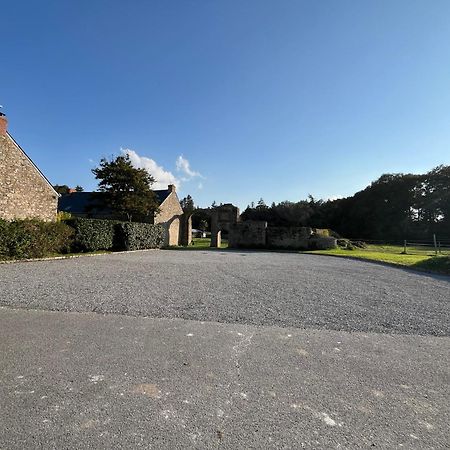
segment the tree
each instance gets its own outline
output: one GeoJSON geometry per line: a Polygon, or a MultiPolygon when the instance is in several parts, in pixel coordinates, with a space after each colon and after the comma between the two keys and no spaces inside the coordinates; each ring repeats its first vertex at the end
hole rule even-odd
{"type": "Polygon", "coordinates": [[[433,169],[423,176],[417,190],[417,200],[416,204],[418,216],[423,223],[429,234],[434,233],[438,233],[446,235],[450,232],[450,166],[445,166],[441,165],[433,169]]]}
{"type": "Polygon", "coordinates": [[[264,202],[263,198],[259,198],[261,199],[257,202],[257,208],[262,209],[266,209],[267,207],[266,203],[264,202]]]}
{"type": "Polygon", "coordinates": [[[199,229],[204,232],[208,229],[208,222],[204,219],[199,222],[199,229]]]}
{"type": "Polygon", "coordinates": [[[180,201],[180,205],[185,213],[190,214],[192,214],[195,208],[194,202],[191,196],[189,194],[188,196],[184,198],[180,201]]]}
{"type": "Polygon", "coordinates": [[[217,206],[216,201],[214,200],[211,205],[211,208],[216,208],[217,206]]]}
{"type": "Polygon", "coordinates": [[[56,192],[62,195],[65,194],[69,193],[70,187],[66,185],[54,185],[53,187],[56,192]]]}
{"type": "Polygon", "coordinates": [[[84,188],[82,186],[78,185],[75,187],[75,191],[78,192],[83,192],[84,190],[84,188]]]}
{"type": "Polygon", "coordinates": [[[102,194],[97,196],[97,202],[109,207],[115,213],[121,218],[126,218],[130,221],[149,221],[153,219],[155,213],[159,212],[159,208],[156,196],[151,189],[151,185],[156,181],[145,169],[134,168],[128,155],[123,155],[111,160],[104,158],[100,161],[99,167],[91,170],[97,180],[100,180],[98,184],[99,190],[102,194]]]}

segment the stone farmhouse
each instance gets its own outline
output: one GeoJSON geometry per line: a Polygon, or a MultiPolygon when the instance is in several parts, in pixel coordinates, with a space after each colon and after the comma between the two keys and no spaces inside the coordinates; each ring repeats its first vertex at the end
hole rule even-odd
{"type": "Polygon", "coordinates": [[[55,220],[57,211],[58,195],[48,180],[19,145],[7,131],[8,120],[4,114],[0,112],[0,218],[7,220],[33,218],[48,221],[55,220]]]}
{"type": "MultiPolygon", "coordinates": [[[[183,240],[182,235],[184,228],[184,215],[174,185],[168,185],[168,189],[160,190],[154,190],[159,204],[160,212],[153,218],[153,223],[163,225],[165,229],[165,241],[164,245],[179,245],[183,240]]],[[[95,206],[95,195],[101,195],[101,193],[85,192],[71,192],[60,197],[58,204],[58,211],[68,212],[75,217],[93,218],[102,219],[110,219],[114,218],[113,214],[108,208],[95,206]]]]}

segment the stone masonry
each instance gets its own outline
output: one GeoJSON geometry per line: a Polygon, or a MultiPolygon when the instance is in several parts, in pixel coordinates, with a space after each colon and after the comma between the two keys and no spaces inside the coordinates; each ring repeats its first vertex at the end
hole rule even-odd
{"type": "Polygon", "coordinates": [[[0,218],[8,220],[32,218],[51,221],[56,219],[58,195],[44,176],[6,130],[8,121],[4,115],[0,115],[0,218]]]}
{"type": "Polygon", "coordinates": [[[160,205],[160,213],[155,216],[154,223],[163,225],[166,229],[164,246],[171,245],[179,245],[180,241],[180,235],[181,231],[180,226],[183,214],[183,211],[180,205],[176,190],[174,185],[169,185],[170,194],[167,197],[160,205]]]}

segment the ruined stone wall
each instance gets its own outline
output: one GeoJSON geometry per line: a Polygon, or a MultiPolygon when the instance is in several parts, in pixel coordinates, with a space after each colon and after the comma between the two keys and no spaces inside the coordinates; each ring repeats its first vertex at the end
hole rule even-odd
{"type": "Polygon", "coordinates": [[[29,159],[8,134],[4,134],[0,133],[0,218],[8,220],[17,219],[34,218],[49,221],[55,220],[57,209],[57,202],[58,196],[29,159]]]}
{"type": "Polygon", "coordinates": [[[291,249],[307,249],[309,240],[313,232],[311,228],[307,227],[269,227],[267,231],[267,245],[272,248],[291,249]]]}
{"type": "Polygon", "coordinates": [[[336,248],[336,239],[326,235],[323,230],[318,230],[317,234],[314,229],[307,227],[267,227],[267,222],[257,221],[246,221],[237,223],[230,228],[229,237],[229,247],[234,248],[267,248],[293,250],[324,249],[336,248]]]}
{"type": "Polygon", "coordinates": [[[180,223],[183,213],[183,211],[180,205],[176,192],[169,193],[169,195],[160,206],[160,212],[155,217],[154,224],[163,224],[165,231],[165,240],[164,245],[179,245],[180,241],[180,223]]]}
{"type": "Polygon", "coordinates": [[[229,233],[232,227],[239,221],[240,217],[238,208],[231,204],[225,204],[220,206],[213,209],[211,217],[211,247],[220,248],[221,244],[222,232],[229,233]]]}
{"type": "Polygon", "coordinates": [[[245,222],[239,222],[229,227],[228,244],[230,248],[264,248],[266,245],[266,236],[267,222],[263,221],[247,221],[245,222]]]}

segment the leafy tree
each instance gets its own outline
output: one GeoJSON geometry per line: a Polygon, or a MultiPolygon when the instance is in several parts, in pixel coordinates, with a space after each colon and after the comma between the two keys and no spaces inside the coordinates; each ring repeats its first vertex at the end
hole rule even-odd
{"type": "Polygon", "coordinates": [[[416,209],[418,219],[423,222],[429,233],[442,233],[446,234],[450,233],[450,166],[445,166],[441,165],[433,169],[423,176],[416,192],[417,196],[416,209]]]}
{"type": "Polygon", "coordinates": [[[84,188],[82,186],[78,185],[75,187],[75,191],[78,192],[83,192],[84,190],[84,188]]]}
{"type": "Polygon", "coordinates": [[[199,223],[199,229],[202,231],[206,231],[208,229],[208,225],[209,226],[207,221],[203,219],[199,223]]]}
{"type": "Polygon", "coordinates": [[[99,191],[103,194],[97,196],[96,202],[109,207],[115,214],[121,218],[126,218],[130,221],[151,221],[155,215],[159,210],[157,199],[150,186],[156,181],[145,169],[134,168],[128,155],[121,155],[114,159],[108,160],[104,158],[100,161],[99,167],[91,170],[98,182],[99,191]]]}
{"type": "Polygon", "coordinates": [[[267,206],[264,201],[261,197],[257,204],[257,208],[262,209],[268,208],[267,207],[267,206]]]}
{"type": "Polygon", "coordinates": [[[66,185],[54,185],[53,187],[56,192],[62,195],[65,194],[69,193],[70,187],[66,185]]]}
{"type": "Polygon", "coordinates": [[[192,214],[195,208],[194,202],[191,196],[189,194],[188,196],[184,198],[180,201],[180,205],[185,213],[190,213],[192,214]]]}

